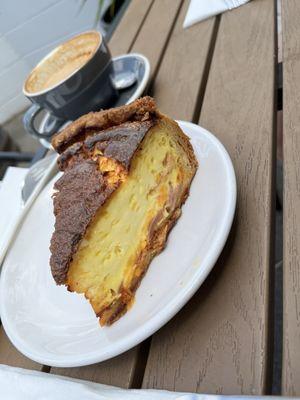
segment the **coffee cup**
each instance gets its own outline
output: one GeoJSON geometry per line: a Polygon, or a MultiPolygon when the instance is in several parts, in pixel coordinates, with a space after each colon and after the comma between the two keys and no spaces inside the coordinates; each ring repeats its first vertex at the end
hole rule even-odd
{"type": "Polygon", "coordinates": [[[73,120],[88,112],[109,107],[117,97],[117,91],[113,84],[113,65],[109,50],[100,33],[96,31],[88,31],[75,36],[58,46],[39,62],[26,79],[23,86],[23,94],[33,103],[24,116],[23,122],[26,130],[35,137],[42,138],[50,137],[67,121],[73,120]],[[46,131],[40,133],[35,126],[35,120],[38,114],[44,110],[48,111],[49,122],[46,131]]]}

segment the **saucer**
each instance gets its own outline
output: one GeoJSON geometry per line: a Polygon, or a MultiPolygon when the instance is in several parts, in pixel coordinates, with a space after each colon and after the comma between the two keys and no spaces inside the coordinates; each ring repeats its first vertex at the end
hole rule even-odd
{"type": "MultiPolygon", "coordinates": [[[[123,55],[113,58],[112,60],[115,73],[118,74],[130,71],[134,73],[136,77],[136,82],[131,86],[125,89],[119,91],[119,95],[118,97],[111,107],[118,107],[132,102],[142,95],[148,82],[150,75],[150,64],[148,59],[143,55],[136,53],[132,53],[130,54],[123,55]]],[[[40,124],[40,131],[42,132],[48,130],[45,128],[53,122],[53,118],[48,111],[46,112],[40,124]]],[[[51,138],[42,138],[38,140],[45,148],[51,149],[52,147],[50,143],[51,138]]],[[[61,126],[61,130],[68,125],[71,121],[68,121],[61,126]]]]}

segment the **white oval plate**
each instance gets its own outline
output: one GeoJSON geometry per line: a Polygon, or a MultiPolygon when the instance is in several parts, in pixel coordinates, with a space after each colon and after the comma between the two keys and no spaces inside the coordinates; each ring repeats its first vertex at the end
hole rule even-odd
{"type": "Polygon", "coordinates": [[[228,154],[221,143],[210,133],[199,126],[186,122],[179,122],[182,129],[190,138],[200,165],[191,186],[190,194],[183,208],[181,217],[171,232],[165,250],[154,259],[136,294],[135,303],[125,316],[110,327],[100,327],[91,307],[82,295],[68,292],[65,287],[56,286],[50,273],[49,260],[49,245],[54,223],[51,194],[55,178],[43,190],[29,211],[12,247],[6,257],[1,274],[0,289],[0,302],[2,323],[11,341],[23,354],[37,362],[51,366],[70,367],[92,364],[111,358],[133,347],[154,333],[175,315],[199,288],[213,267],[227,239],[234,215],[236,200],[236,184],[234,170],[228,154]]]}

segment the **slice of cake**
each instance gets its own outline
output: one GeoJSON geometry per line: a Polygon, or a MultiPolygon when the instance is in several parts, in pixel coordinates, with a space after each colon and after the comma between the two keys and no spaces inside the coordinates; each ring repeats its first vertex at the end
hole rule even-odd
{"type": "Polygon", "coordinates": [[[132,303],[135,292],[153,257],[164,248],[168,233],[181,214],[181,207],[188,195],[190,184],[197,168],[197,163],[190,142],[177,123],[159,112],[152,98],[144,97],[126,106],[85,115],[74,122],[53,138],[52,145],[60,155],[58,162],[63,175],[55,184],[54,204],[55,228],[51,241],[51,256],[50,263],[53,276],[57,284],[65,284],[70,291],[84,294],[91,304],[102,325],[110,325],[126,312],[132,303]]]}

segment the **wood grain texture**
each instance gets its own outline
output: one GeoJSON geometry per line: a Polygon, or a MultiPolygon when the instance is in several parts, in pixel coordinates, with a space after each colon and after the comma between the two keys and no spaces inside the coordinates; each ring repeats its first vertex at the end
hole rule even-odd
{"type": "Polygon", "coordinates": [[[131,387],[132,382],[135,377],[136,370],[136,364],[138,361],[138,347],[135,348],[117,357],[101,363],[78,368],[51,368],[51,373],[68,376],[70,377],[87,380],[120,387],[127,388],[131,387]]]}
{"type": "Polygon", "coordinates": [[[192,121],[195,108],[199,100],[198,96],[201,86],[205,83],[206,77],[205,70],[211,44],[215,22],[215,18],[212,18],[200,24],[196,24],[188,29],[183,29],[182,25],[189,5],[189,0],[186,0],[183,4],[163,59],[153,85],[152,92],[161,111],[174,118],[192,121]]]}
{"type": "Polygon", "coordinates": [[[109,46],[112,56],[116,56],[129,52],[145,20],[154,0],[132,0],[124,14],[121,20],[113,34],[109,42],[109,46]]]}
{"type": "Polygon", "coordinates": [[[283,238],[284,242],[283,253],[283,358],[282,381],[282,394],[289,396],[300,396],[300,273],[300,152],[300,23],[300,2],[296,0],[283,0],[282,5],[283,31],[283,133],[284,185],[283,238]]]}
{"type": "Polygon", "coordinates": [[[153,336],[143,386],[206,393],[243,394],[265,394],[268,389],[268,323],[270,252],[272,245],[271,221],[273,217],[273,210],[274,132],[274,2],[270,0],[258,0],[222,15],[214,53],[200,118],[200,124],[211,131],[224,143],[233,161],[237,177],[238,203],[235,222],[226,246],[217,264],[207,280],[194,297],[170,323],[153,336]]]}
{"type": "Polygon", "coordinates": [[[131,50],[133,52],[139,52],[146,56],[150,60],[151,74],[151,78],[155,77],[160,61],[164,55],[165,49],[168,44],[168,40],[175,22],[183,0],[156,0],[152,6],[131,50]]]}

